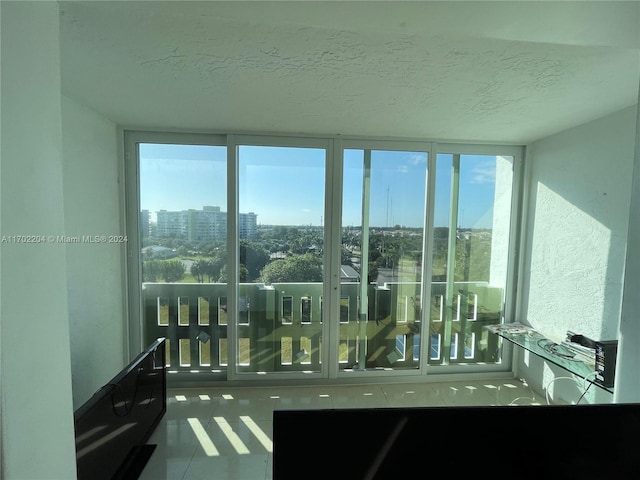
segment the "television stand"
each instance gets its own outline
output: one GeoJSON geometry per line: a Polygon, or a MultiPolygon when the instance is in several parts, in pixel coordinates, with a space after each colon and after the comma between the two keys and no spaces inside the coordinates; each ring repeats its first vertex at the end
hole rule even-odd
{"type": "Polygon", "coordinates": [[[496,325],[488,325],[484,328],[505,340],[539,357],[552,363],[608,392],[613,394],[613,387],[607,387],[594,381],[595,363],[590,361],[562,345],[546,337],[531,327],[516,323],[508,323],[496,325]]]}

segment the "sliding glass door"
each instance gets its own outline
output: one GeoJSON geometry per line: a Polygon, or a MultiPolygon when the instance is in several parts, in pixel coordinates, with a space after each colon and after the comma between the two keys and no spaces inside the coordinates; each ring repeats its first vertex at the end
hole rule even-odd
{"type": "Polygon", "coordinates": [[[407,145],[400,145],[391,150],[391,145],[378,148],[345,148],[343,152],[342,218],[342,268],[339,328],[339,365],[341,370],[351,371],[418,369],[420,360],[422,320],[423,260],[427,214],[427,180],[429,145],[409,150],[407,145]]]}
{"type": "Polygon", "coordinates": [[[140,321],[131,323],[132,352],[160,337],[167,337],[169,373],[188,382],[198,379],[253,379],[269,377],[338,379],[343,377],[406,376],[502,368],[502,348],[484,326],[509,320],[514,307],[510,293],[515,282],[515,223],[511,220],[517,213],[520,148],[452,145],[413,142],[254,136],[163,135],[140,132],[127,134],[127,172],[130,243],[131,317],[140,321]]]}
{"type": "Polygon", "coordinates": [[[322,372],[323,302],[325,235],[324,223],[327,152],[326,142],[299,141],[282,139],[270,144],[261,143],[261,139],[242,139],[235,147],[237,160],[237,193],[231,201],[236,205],[237,261],[237,323],[235,327],[236,372],[264,374],[282,372],[308,374],[322,372]]]}
{"type": "Polygon", "coordinates": [[[130,196],[130,202],[136,204],[137,214],[130,216],[137,220],[131,243],[136,250],[136,262],[130,262],[132,315],[140,315],[140,327],[132,326],[132,339],[146,346],[159,337],[165,337],[168,369],[170,374],[180,373],[210,379],[226,379],[228,363],[228,319],[226,310],[227,284],[224,277],[227,267],[226,247],[227,237],[227,150],[219,137],[201,136],[162,136],[147,134],[130,140],[130,149],[136,154],[137,162],[128,165],[128,176],[136,178],[137,194],[130,196]]]}
{"type": "Polygon", "coordinates": [[[514,280],[514,258],[510,246],[517,236],[512,220],[513,210],[518,208],[513,196],[517,162],[517,150],[494,147],[493,151],[504,150],[507,154],[497,155],[489,148],[440,145],[436,160],[433,211],[434,223],[431,241],[432,262],[429,329],[429,365],[487,365],[501,363],[501,353],[497,339],[485,329],[486,325],[502,323],[513,306],[507,293],[514,280]]]}

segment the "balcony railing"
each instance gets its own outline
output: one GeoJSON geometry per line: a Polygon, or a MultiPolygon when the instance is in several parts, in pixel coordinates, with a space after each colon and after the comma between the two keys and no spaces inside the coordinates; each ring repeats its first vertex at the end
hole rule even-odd
{"type": "MultiPolygon", "coordinates": [[[[341,369],[363,368],[359,360],[364,359],[364,369],[397,369],[418,368],[420,343],[426,337],[429,343],[427,362],[432,365],[490,363],[499,361],[498,339],[488,333],[482,326],[501,322],[503,290],[480,282],[458,282],[447,298],[446,283],[433,283],[428,319],[423,315],[419,283],[400,283],[372,284],[368,287],[368,319],[363,326],[359,320],[360,284],[341,284],[339,350],[338,361],[341,369]]],[[[243,372],[320,371],[322,362],[322,326],[323,320],[322,283],[280,283],[267,286],[259,283],[240,283],[237,326],[237,370],[243,372]]],[[[170,372],[225,372],[229,364],[228,351],[230,320],[227,316],[227,285],[217,283],[144,283],[142,288],[144,306],[143,335],[147,344],[159,337],[167,338],[167,361],[170,372]]]]}

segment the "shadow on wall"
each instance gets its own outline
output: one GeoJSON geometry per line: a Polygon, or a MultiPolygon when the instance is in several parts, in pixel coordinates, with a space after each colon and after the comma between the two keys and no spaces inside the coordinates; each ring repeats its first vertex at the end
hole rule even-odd
{"type": "Polygon", "coordinates": [[[528,159],[531,163],[528,222],[525,237],[524,283],[522,287],[522,318],[547,335],[563,336],[568,329],[599,339],[616,339],[620,314],[634,152],[636,117],[636,107],[632,107],[534,143],[528,159]]]}

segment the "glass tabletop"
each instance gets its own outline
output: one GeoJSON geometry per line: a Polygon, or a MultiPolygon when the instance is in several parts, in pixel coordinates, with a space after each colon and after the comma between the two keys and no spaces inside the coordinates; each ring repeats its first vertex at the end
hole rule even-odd
{"type": "Polygon", "coordinates": [[[613,390],[604,386],[594,382],[595,370],[595,360],[576,352],[564,345],[546,337],[539,332],[527,326],[519,324],[503,324],[499,325],[489,325],[485,327],[486,329],[502,338],[588,381],[612,393],[613,390]]]}

